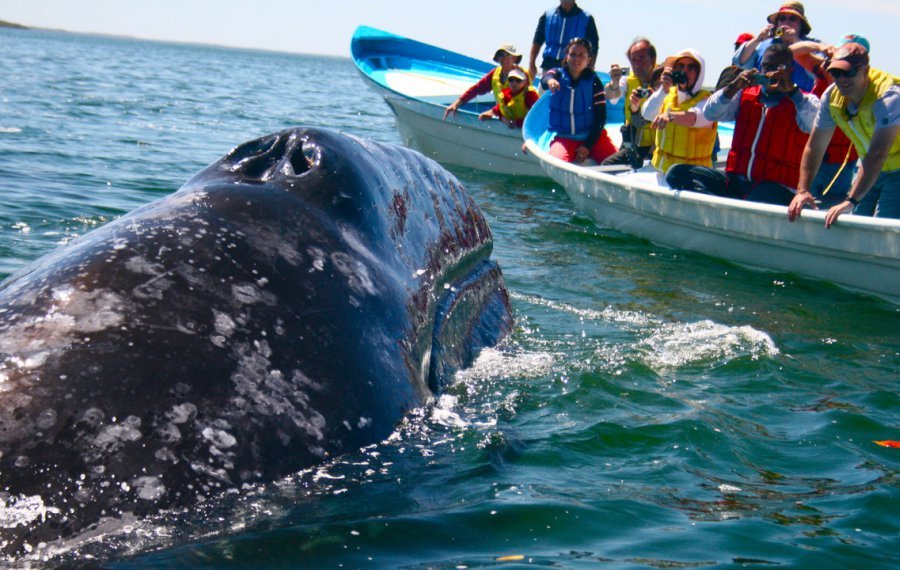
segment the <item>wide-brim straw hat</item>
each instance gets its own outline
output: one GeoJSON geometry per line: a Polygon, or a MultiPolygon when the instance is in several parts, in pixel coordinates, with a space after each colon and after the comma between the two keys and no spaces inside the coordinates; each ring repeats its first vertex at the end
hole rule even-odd
{"type": "Polygon", "coordinates": [[[800,2],[792,2],[784,4],[775,12],[768,16],[767,21],[771,24],[775,24],[778,16],[782,14],[791,14],[797,16],[801,21],[800,36],[807,36],[811,31],[811,26],[805,15],[805,10],[803,4],[800,2]]]}
{"type": "Polygon", "coordinates": [[[493,60],[498,63],[503,54],[508,54],[516,57],[516,64],[520,63],[523,57],[522,54],[518,53],[514,45],[510,43],[505,43],[500,46],[495,52],[493,60]]]}

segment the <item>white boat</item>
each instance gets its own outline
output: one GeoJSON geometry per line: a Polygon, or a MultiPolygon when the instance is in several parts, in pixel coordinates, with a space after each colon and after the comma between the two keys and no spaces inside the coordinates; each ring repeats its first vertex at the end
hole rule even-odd
{"type": "Polygon", "coordinates": [[[805,277],[826,280],[844,287],[875,295],[900,304],[900,220],[844,215],[827,231],[824,227],[825,210],[805,209],[800,219],[792,223],[788,221],[786,207],[725,198],[689,191],[674,191],[658,184],[655,171],[647,167],[638,171],[618,167],[578,166],[553,158],[547,151],[550,137],[547,132],[547,98],[543,97],[532,109],[525,121],[524,134],[529,152],[538,159],[548,175],[561,184],[577,208],[590,217],[598,226],[615,229],[664,245],[698,252],[757,268],[794,273],[805,277]]]}
{"type": "MultiPolygon", "coordinates": [[[[360,26],[354,33],[351,43],[351,55],[364,80],[377,93],[382,96],[395,115],[400,133],[405,145],[416,149],[441,163],[508,175],[545,176],[536,158],[522,152],[522,130],[509,128],[497,120],[480,121],[477,116],[495,105],[494,99],[491,93],[479,97],[465,105],[452,117],[443,120],[445,108],[497,65],[366,26],[360,26]]],[[[611,137],[617,134],[622,118],[622,102],[608,110],[611,137]]]]}

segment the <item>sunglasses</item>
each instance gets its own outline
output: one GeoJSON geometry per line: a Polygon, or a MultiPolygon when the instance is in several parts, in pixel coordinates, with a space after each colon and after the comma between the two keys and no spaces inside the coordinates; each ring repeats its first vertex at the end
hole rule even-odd
{"type": "Polygon", "coordinates": [[[855,77],[858,73],[861,68],[857,67],[850,70],[846,71],[838,69],[829,70],[830,75],[835,79],[839,79],[844,78],[851,79],[855,77]]]}
{"type": "Polygon", "coordinates": [[[786,21],[790,22],[794,22],[799,21],[799,17],[792,15],[781,15],[776,18],[776,21],[779,22],[786,21]]]}
{"type": "Polygon", "coordinates": [[[509,78],[508,81],[510,83],[522,83],[523,81],[522,79],[516,78],[512,77],[514,78],[509,78]]]}

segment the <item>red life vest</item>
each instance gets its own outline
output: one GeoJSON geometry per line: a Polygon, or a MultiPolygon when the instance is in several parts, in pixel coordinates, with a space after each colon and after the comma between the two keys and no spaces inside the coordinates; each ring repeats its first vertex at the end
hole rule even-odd
{"type": "Polygon", "coordinates": [[[787,96],[777,106],[766,108],[759,100],[761,86],[754,86],[743,90],[736,122],[732,145],[727,158],[726,171],[746,176],[752,182],[776,182],[797,189],[801,159],[809,135],[801,131],[796,122],[796,106],[787,96]]]}

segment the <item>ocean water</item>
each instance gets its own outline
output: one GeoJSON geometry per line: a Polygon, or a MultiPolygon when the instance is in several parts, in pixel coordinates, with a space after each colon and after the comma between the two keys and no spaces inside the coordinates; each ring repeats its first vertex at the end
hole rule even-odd
{"type": "MultiPolygon", "coordinates": [[[[757,271],[689,252],[674,250],[592,225],[553,182],[453,169],[488,216],[516,312],[516,329],[502,347],[485,352],[433,405],[412,413],[389,440],[265,486],[217,497],[186,511],[114,524],[45,563],[79,562],[115,568],[722,568],[900,568],[900,449],[883,448],[874,441],[900,439],[900,306],[790,274],[757,271]]],[[[189,46],[39,31],[0,30],[0,278],[111,219],[167,194],[241,142],[294,125],[323,126],[383,142],[400,143],[393,117],[381,99],[367,89],[348,59],[189,46]]]]}

